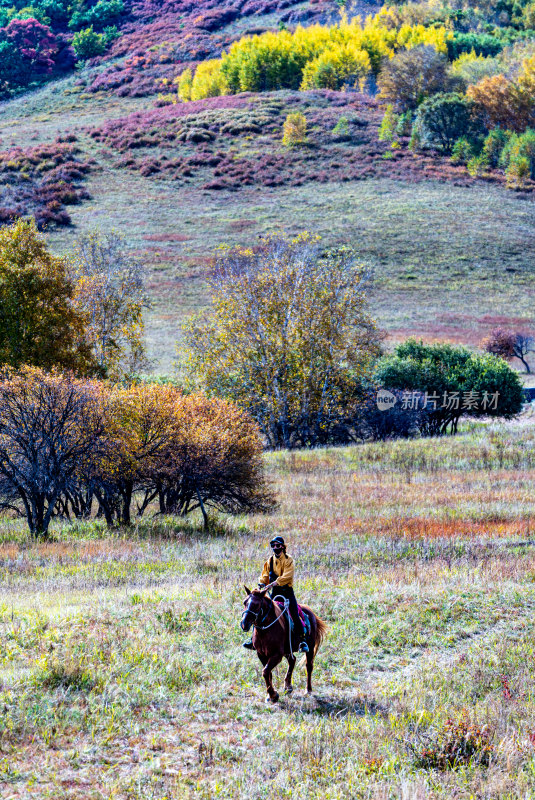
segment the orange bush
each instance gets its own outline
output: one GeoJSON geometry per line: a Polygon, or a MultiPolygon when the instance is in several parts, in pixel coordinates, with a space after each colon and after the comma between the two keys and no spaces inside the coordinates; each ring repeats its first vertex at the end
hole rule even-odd
{"type": "Polygon", "coordinates": [[[474,86],[467,87],[466,97],[474,103],[475,111],[481,118],[483,123],[488,130],[498,127],[519,132],[523,131],[535,122],[535,107],[532,95],[510,80],[503,75],[498,75],[490,77],[486,77],[474,86]]]}
{"type": "Polygon", "coordinates": [[[109,525],[130,524],[133,505],[140,517],[157,497],[161,512],[185,515],[200,508],[207,526],[209,506],[228,513],[269,510],[275,501],[263,473],[262,446],[258,428],[248,415],[231,403],[198,395],[182,396],[174,386],[136,385],[127,388],[111,387],[97,381],[75,379],[72,375],[48,374],[38,369],[25,367],[18,372],[6,371],[0,377],[0,507],[26,516],[32,534],[46,538],[53,516],[90,516],[97,505],[109,525]]]}

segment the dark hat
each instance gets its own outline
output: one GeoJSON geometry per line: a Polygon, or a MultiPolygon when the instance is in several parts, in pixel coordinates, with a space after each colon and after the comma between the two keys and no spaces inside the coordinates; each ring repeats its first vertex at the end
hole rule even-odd
{"type": "Polygon", "coordinates": [[[274,545],[279,544],[283,547],[286,545],[282,536],[276,536],[275,538],[271,540],[269,544],[272,549],[274,545]]]}

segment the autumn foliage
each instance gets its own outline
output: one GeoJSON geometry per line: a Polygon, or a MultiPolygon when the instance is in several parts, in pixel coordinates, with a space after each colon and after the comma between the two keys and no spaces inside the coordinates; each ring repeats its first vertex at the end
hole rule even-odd
{"type": "Polygon", "coordinates": [[[317,238],[305,233],[295,239],[274,237],[264,241],[253,250],[235,248],[221,253],[211,280],[211,311],[191,319],[186,330],[186,364],[190,375],[212,394],[230,399],[248,411],[258,423],[269,447],[298,447],[351,441],[355,418],[363,396],[363,388],[379,350],[380,335],[368,312],[364,272],[348,250],[329,251],[321,248],[317,238]]]}
{"type": "Polygon", "coordinates": [[[510,80],[503,75],[497,75],[491,77],[487,77],[474,86],[470,86],[467,91],[467,97],[474,105],[477,112],[481,117],[488,130],[498,127],[515,131],[524,131],[526,127],[535,123],[535,111],[532,93],[524,90],[522,86],[510,80]]]}
{"type": "Polygon", "coordinates": [[[217,95],[234,94],[245,91],[268,91],[285,88],[294,89],[328,88],[332,89],[357,88],[370,76],[379,74],[382,62],[402,49],[414,48],[419,45],[429,45],[438,52],[447,53],[447,40],[453,36],[443,26],[427,27],[422,24],[393,24],[388,8],[384,7],[376,16],[370,16],[363,22],[357,18],[350,21],[344,17],[340,24],[330,26],[314,25],[304,28],[299,25],[293,33],[284,30],[243,38],[233,44],[221,59],[212,59],[199,65],[191,83],[191,96],[183,99],[199,99],[217,95]]]}
{"type": "Polygon", "coordinates": [[[70,370],[80,375],[93,375],[118,381],[141,370],[145,365],[143,308],[145,304],[142,266],[129,257],[123,239],[116,234],[100,235],[97,231],[79,239],[74,252],[65,258],[56,257],[49,250],[46,240],[38,231],[34,220],[21,220],[0,230],[0,363],[17,368],[24,363],[49,370],[53,367],[70,370]]]}
{"type": "Polygon", "coordinates": [[[16,368],[23,364],[34,364],[47,369],[56,366],[82,373],[92,372],[95,362],[85,335],[85,316],[73,303],[74,287],[69,278],[65,261],[52,255],[49,251],[44,240],[38,233],[34,222],[20,220],[11,226],[0,229],[0,364],[6,364],[16,368]]]}
{"type": "Polygon", "coordinates": [[[0,96],[7,96],[19,87],[28,85],[54,73],[59,74],[71,69],[75,62],[75,55],[69,44],[61,37],[57,37],[48,25],[43,24],[34,18],[18,19],[14,18],[6,27],[0,27],[0,96]]]}
{"type": "Polygon", "coordinates": [[[75,205],[90,196],[82,185],[91,168],[91,159],[81,159],[78,147],[71,143],[77,140],[73,133],[63,137],[59,137],[52,143],[26,148],[14,147],[0,153],[0,224],[10,223],[16,218],[33,216],[39,229],[68,225],[72,222],[66,206],[75,205]]]}
{"type": "Polygon", "coordinates": [[[46,537],[52,518],[88,518],[97,513],[104,516],[109,526],[130,524],[133,515],[142,516],[153,503],[153,511],[185,515],[199,508],[207,525],[209,508],[231,513],[269,510],[275,502],[262,470],[262,446],[257,427],[249,416],[228,402],[197,395],[184,396],[174,387],[144,384],[123,388],[59,373],[47,373],[31,366],[15,371],[6,368],[0,376],[0,507],[26,518],[32,535],[46,537]]]}
{"type": "Polygon", "coordinates": [[[481,347],[487,352],[500,357],[506,360],[510,360],[516,358],[520,360],[528,373],[531,371],[527,356],[531,353],[535,352],[535,337],[529,334],[500,328],[496,328],[486,337],[481,341],[481,347]]]}

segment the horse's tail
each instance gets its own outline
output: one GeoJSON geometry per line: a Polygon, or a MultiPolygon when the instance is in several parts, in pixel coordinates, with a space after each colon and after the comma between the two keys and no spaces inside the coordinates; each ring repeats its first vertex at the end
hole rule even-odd
{"type": "Polygon", "coordinates": [[[315,633],[314,654],[316,654],[322,642],[327,631],[327,625],[322,619],[315,615],[316,628],[315,633]]]}

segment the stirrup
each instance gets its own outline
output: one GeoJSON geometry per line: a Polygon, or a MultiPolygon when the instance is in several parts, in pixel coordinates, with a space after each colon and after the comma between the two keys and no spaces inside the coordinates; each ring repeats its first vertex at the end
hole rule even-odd
{"type": "Polygon", "coordinates": [[[253,644],[252,639],[250,639],[242,644],[242,648],[243,647],[247,649],[253,650],[255,649],[253,644]]]}
{"type": "Polygon", "coordinates": [[[304,639],[300,642],[298,649],[298,652],[302,652],[306,653],[310,651],[308,645],[304,639]]]}

